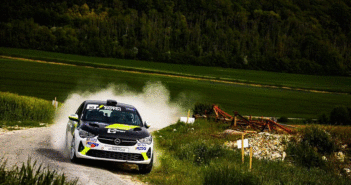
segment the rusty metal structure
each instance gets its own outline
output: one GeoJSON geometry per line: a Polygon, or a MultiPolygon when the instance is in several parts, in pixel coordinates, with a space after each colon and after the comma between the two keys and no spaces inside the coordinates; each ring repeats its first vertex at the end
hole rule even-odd
{"type": "Polygon", "coordinates": [[[232,116],[219,108],[218,105],[213,105],[213,109],[215,113],[216,118],[216,121],[219,121],[230,122],[232,126],[236,127],[239,126],[239,127],[247,129],[247,128],[251,128],[255,130],[262,131],[268,130],[269,132],[274,131],[282,130],[288,133],[292,133],[292,130],[270,119],[265,118],[264,120],[263,116],[261,119],[255,120],[251,119],[251,115],[249,118],[246,118],[238,113],[239,112],[234,112],[234,116],[232,116]]]}

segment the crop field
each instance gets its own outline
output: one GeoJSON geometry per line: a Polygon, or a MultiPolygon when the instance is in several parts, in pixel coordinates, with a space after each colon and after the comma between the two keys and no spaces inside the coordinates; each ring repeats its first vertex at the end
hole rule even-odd
{"type": "Polygon", "coordinates": [[[105,67],[112,66],[133,69],[144,70],[152,72],[156,72],[186,75],[233,81],[246,83],[268,85],[280,87],[289,87],[299,89],[299,88],[334,92],[351,93],[351,77],[323,76],[318,76],[295,74],[279,73],[263,71],[259,71],[235,69],[231,69],[214,67],[192,66],[188,65],[170,64],[132,60],[127,60],[108,58],[103,58],[82,56],[58,53],[32,50],[8,48],[0,47],[0,55],[4,55],[38,59],[42,60],[53,61],[59,60],[60,62],[101,65],[105,67]]]}
{"type": "Polygon", "coordinates": [[[191,108],[195,102],[205,102],[218,104],[221,108],[229,113],[236,111],[243,115],[272,116],[281,117],[279,116],[310,118],[315,118],[322,113],[329,113],[334,107],[342,105],[348,106],[351,101],[351,96],[348,94],[326,93],[317,93],[302,91],[298,91],[276,88],[268,88],[252,86],[221,83],[212,82],[204,80],[197,80],[182,78],[177,78],[151,74],[144,74],[119,71],[78,66],[62,65],[7,59],[0,59],[0,91],[17,93],[21,95],[32,96],[50,100],[56,96],[60,102],[64,101],[71,92],[80,91],[96,91],[106,87],[110,84],[121,85],[127,90],[140,92],[145,84],[150,81],[153,82],[160,81],[170,92],[172,102],[180,102],[187,108],[191,108]]]}

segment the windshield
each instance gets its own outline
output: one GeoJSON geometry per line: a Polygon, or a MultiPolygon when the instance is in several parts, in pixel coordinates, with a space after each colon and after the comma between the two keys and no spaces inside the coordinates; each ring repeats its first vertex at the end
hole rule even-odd
{"type": "Polygon", "coordinates": [[[88,104],[86,108],[83,116],[83,120],[88,121],[103,122],[113,124],[113,123],[117,123],[131,125],[136,125],[140,126],[141,125],[141,121],[135,109],[115,106],[110,106],[98,104],[88,104]]]}

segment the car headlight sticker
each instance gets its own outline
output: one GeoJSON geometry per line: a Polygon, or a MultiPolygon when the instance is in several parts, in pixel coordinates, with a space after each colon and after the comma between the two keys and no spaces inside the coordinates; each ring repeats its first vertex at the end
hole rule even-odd
{"type": "Polygon", "coordinates": [[[79,129],[79,136],[82,138],[88,138],[95,137],[95,135],[91,133],[81,129],[79,129]]]}
{"type": "Polygon", "coordinates": [[[150,145],[152,142],[152,136],[148,136],[150,137],[143,138],[138,140],[140,143],[150,145]]]}

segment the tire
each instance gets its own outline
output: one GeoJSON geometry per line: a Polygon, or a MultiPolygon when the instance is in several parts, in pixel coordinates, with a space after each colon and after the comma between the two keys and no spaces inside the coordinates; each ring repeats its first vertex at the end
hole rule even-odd
{"type": "Polygon", "coordinates": [[[147,174],[151,172],[153,165],[153,154],[151,160],[149,164],[141,164],[137,165],[139,166],[139,173],[143,174],[147,174]]]}
{"type": "Polygon", "coordinates": [[[77,158],[75,153],[76,153],[75,141],[75,137],[73,137],[71,142],[70,151],[69,155],[70,157],[71,162],[76,163],[80,160],[77,158]]]}

